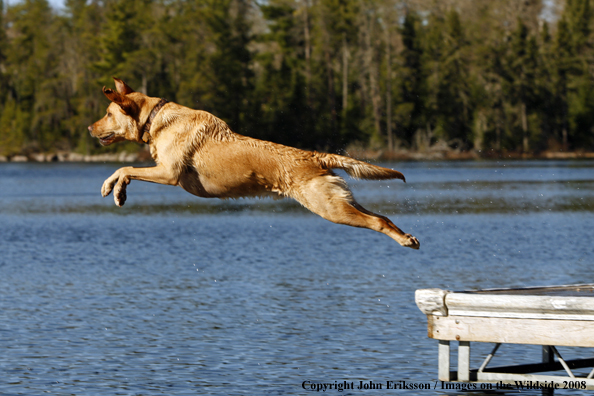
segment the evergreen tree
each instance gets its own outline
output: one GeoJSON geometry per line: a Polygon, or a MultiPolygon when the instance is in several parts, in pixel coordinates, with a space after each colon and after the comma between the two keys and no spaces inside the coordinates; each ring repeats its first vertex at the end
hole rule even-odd
{"type": "Polygon", "coordinates": [[[435,137],[446,141],[459,148],[468,148],[472,146],[470,140],[471,116],[473,111],[471,107],[468,62],[465,55],[467,44],[460,20],[459,14],[455,11],[449,11],[444,19],[438,18],[433,19],[427,39],[427,55],[431,58],[426,62],[429,76],[427,87],[428,92],[427,117],[428,130],[434,129],[435,137]]]}
{"type": "Polygon", "coordinates": [[[67,0],[65,4],[64,30],[66,34],[63,41],[61,59],[62,66],[60,73],[65,81],[66,88],[63,89],[69,94],[68,100],[69,116],[62,121],[62,125],[71,137],[71,146],[81,153],[88,154],[101,146],[95,140],[91,138],[84,126],[89,125],[103,114],[105,102],[97,93],[101,88],[102,72],[97,71],[95,65],[101,62],[101,27],[103,23],[104,11],[97,2],[87,2],[87,0],[67,0]]]}
{"type": "Polygon", "coordinates": [[[55,31],[51,9],[46,0],[26,0],[8,8],[7,17],[13,38],[7,47],[6,54],[7,73],[9,77],[8,88],[9,95],[15,102],[15,107],[10,107],[5,110],[13,109],[17,113],[24,112],[18,123],[20,138],[12,140],[23,142],[22,150],[42,150],[50,147],[55,141],[55,135],[59,133],[59,120],[48,111],[52,105],[43,100],[42,94],[48,94],[43,83],[54,76],[56,65],[56,54],[52,52],[52,44],[51,39],[55,31]]]}
{"type": "Polygon", "coordinates": [[[254,83],[254,74],[251,68],[252,62],[252,53],[248,46],[253,42],[248,18],[253,9],[250,1],[244,0],[209,0],[204,2],[196,12],[200,22],[205,24],[206,30],[201,32],[209,41],[210,49],[199,49],[196,69],[186,70],[186,75],[194,81],[183,90],[192,90],[190,101],[198,107],[211,112],[225,120],[237,132],[252,135],[258,132],[255,128],[256,104],[253,97],[254,83]]]}
{"type": "Polygon", "coordinates": [[[529,33],[527,27],[522,20],[518,19],[516,28],[512,33],[505,62],[503,66],[502,74],[505,82],[504,89],[511,99],[511,103],[516,109],[516,116],[517,122],[514,128],[516,132],[512,137],[521,148],[523,152],[528,152],[530,139],[529,124],[529,117],[535,97],[536,47],[536,43],[533,37],[529,37],[529,33]]]}
{"type": "Polygon", "coordinates": [[[424,79],[422,62],[423,54],[421,43],[421,38],[419,33],[421,22],[418,16],[412,12],[406,13],[401,31],[403,49],[400,55],[401,61],[401,65],[398,69],[398,74],[400,78],[400,82],[396,88],[398,91],[395,96],[398,104],[395,109],[395,116],[398,126],[396,132],[397,137],[404,143],[412,143],[413,136],[417,130],[426,128],[424,109],[424,79]]]}
{"type": "Polygon", "coordinates": [[[554,46],[555,54],[552,65],[554,80],[554,92],[558,109],[558,124],[560,138],[563,149],[578,149],[591,148],[594,142],[591,129],[594,124],[592,114],[594,110],[589,71],[593,60],[591,55],[592,51],[590,40],[592,15],[589,0],[568,0],[560,20],[557,25],[557,32],[554,46]]]}
{"type": "Polygon", "coordinates": [[[266,5],[260,6],[264,19],[269,21],[268,29],[258,40],[270,49],[260,54],[256,59],[263,69],[257,82],[255,99],[258,103],[261,110],[261,117],[259,133],[261,138],[295,146],[311,147],[315,142],[310,114],[306,104],[305,77],[303,73],[304,53],[304,44],[299,21],[296,17],[297,10],[294,5],[286,1],[271,1],[266,5]]]}

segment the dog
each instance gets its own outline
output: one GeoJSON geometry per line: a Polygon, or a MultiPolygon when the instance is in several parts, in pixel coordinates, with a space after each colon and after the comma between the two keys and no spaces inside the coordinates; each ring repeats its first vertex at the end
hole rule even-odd
{"type": "Polygon", "coordinates": [[[387,235],[403,246],[419,250],[420,244],[417,238],[404,232],[386,217],[368,211],[355,201],[344,179],[335,174],[331,169],[342,169],[352,177],[377,180],[397,178],[405,181],[403,174],[395,170],[373,165],[344,156],[307,151],[235,134],[224,121],[207,112],[188,108],[175,103],[136,92],[123,81],[114,77],[116,90],[103,87],[103,93],[111,102],[104,117],[88,127],[89,132],[104,146],[126,140],[148,144],[156,167],[121,167],[104,182],[101,191],[103,198],[113,192],[116,205],[123,206],[126,200],[126,189],[132,179],[181,187],[193,195],[206,198],[234,198],[260,196],[289,197],[296,200],[312,212],[334,223],[370,229],[387,235]]]}

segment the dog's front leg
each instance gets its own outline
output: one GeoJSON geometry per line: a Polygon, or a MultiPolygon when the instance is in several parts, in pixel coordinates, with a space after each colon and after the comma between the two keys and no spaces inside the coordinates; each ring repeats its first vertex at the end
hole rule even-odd
{"type": "Polygon", "coordinates": [[[103,183],[101,193],[103,197],[109,196],[113,189],[115,202],[119,207],[123,206],[127,197],[126,192],[126,188],[132,179],[168,185],[178,185],[178,178],[175,173],[169,168],[161,164],[154,167],[139,168],[129,167],[124,167],[119,169],[103,183]]]}

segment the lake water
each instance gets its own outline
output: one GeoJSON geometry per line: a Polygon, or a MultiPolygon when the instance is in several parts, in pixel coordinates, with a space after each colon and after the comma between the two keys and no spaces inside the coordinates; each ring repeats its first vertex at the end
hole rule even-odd
{"type": "MultiPolygon", "coordinates": [[[[196,198],[178,188],[132,181],[125,208],[115,207],[112,197],[100,197],[100,186],[119,165],[49,164],[0,164],[0,395],[281,395],[312,394],[301,387],[305,380],[312,383],[405,381],[435,385],[437,374],[437,341],[427,338],[425,316],[415,307],[414,290],[432,287],[455,290],[583,283],[594,283],[594,161],[554,162],[547,161],[493,162],[426,162],[386,164],[405,173],[408,183],[348,180],[358,201],[367,208],[389,216],[400,228],[420,238],[421,250],[404,249],[383,234],[333,224],[311,214],[290,200],[249,200],[221,201],[196,198]]],[[[540,347],[502,345],[491,366],[540,361],[540,347]]],[[[388,394],[427,395],[433,391],[354,390],[332,394],[388,394]]],[[[477,367],[492,346],[488,344],[473,344],[472,367],[477,367]]],[[[559,348],[569,358],[587,356],[587,349],[559,348]]]]}

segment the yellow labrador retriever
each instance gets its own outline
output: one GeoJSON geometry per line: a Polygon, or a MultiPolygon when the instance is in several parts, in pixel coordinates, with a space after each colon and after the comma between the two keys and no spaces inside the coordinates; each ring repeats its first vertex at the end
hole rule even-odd
{"type": "Polygon", "coordinates": [[[232,132],[226,123],[208,112],[191,109],[163,99],[155,98],[134,91],[122,80],[114,78],[117,91],[103,87],[103,92],[112,103],[108,106],[106,115],[88,128],[92,136],[98,138],[103,146],[126,140],[148,143],[156,166],[139,168],[131,167],[120,168],[104,182],[101,192],[105,198],[113,190],[115,203],[121,207],[126,201],[126,187],[133,179],[181,187],[190,193],[200,197],[233,198],[269,195],[294,198],[309,210],[332,222],[371,229],[387,235],[403,246],[418,249],[420,245],[418,239],[403,232],[387,218],[368,211],[355,201],[344,180],[335,174],[331,169],[343,169],[352,177],[378,180],[396,178],[405,180],[403,175],[398,171],[369,164],[344,156],[306,151],[244,136],[232,132]]]}

